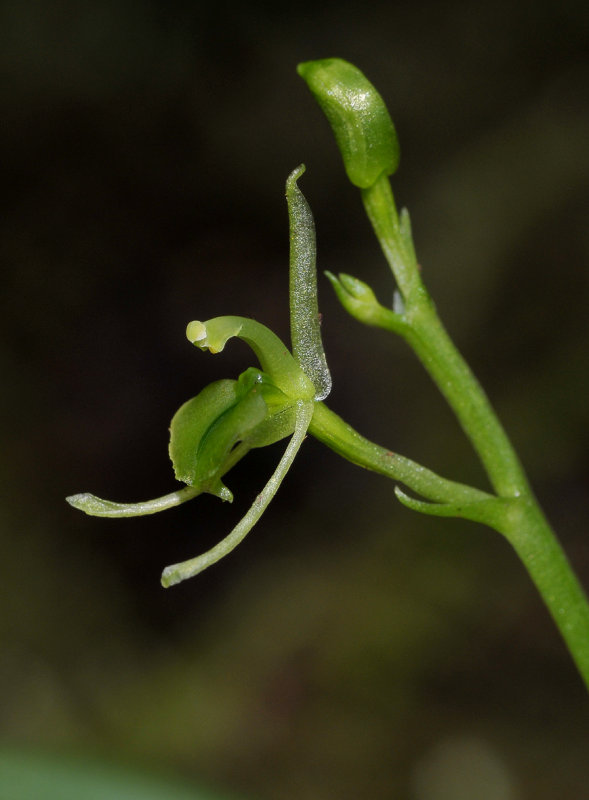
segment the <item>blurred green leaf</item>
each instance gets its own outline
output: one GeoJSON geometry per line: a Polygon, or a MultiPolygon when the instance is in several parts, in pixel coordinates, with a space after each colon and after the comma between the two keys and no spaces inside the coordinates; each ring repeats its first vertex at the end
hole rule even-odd
{"type": "Polygon", "coordinates": [[[130,771],[95,761],[8,749],[0,752],[0,800],[115,800],[194,800],[230,800],[227,795],[222,795],[214,791],[176,783],[169,783],[165,780],[142,773],[130,771]]]}

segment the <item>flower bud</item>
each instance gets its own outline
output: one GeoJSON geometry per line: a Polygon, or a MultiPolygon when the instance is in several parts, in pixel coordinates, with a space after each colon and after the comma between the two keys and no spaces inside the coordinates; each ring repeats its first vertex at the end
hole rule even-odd
{"type": "Polygon", "coordinates": [[[341,59],[332,58],[305,62],[298,66],[297,71],[306,82],[331,124],[350,181],[359,188],[366,189],[373,185],[381,175],[391,175],[396,171],[399,161],[399,146],[394,126],[383,99],[375,88],[355,66],[341,59]]]}

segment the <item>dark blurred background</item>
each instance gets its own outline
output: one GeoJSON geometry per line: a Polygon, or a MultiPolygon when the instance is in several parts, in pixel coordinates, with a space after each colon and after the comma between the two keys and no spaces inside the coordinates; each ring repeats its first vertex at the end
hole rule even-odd
{"type": "MultiPolygon", "coordinates": [[[[237,497],[232,507],[206,496],[173,511],[137,520],[93,520],[66,506],[64,496],[86,490],[123,502],[151,498],[176,488],[167,456],[167,427],[176,408],[213,379],[235,376],[256,360],[240,342],[214,358],[190,347],[183,334],[187,321],[225,314],[251,315],[288,338],[286,176],[302,160],[308,165],[302,186],[316,215],[320,269],[349,272],[367,281],[387,303],[394,287],[325,121],[294,68],[301,60],[338,55],[359,65],[385,96],[400,135],[403,160],[393,185],[399,205],[409,206],[424,276],[450,332],[482,380],[523,459],[538,494],[585,586],[589,586],[589,377],[589,234],[589,7],[584,0],[447,2],[205,3],[175,0],[31,2],[0,5],[0,133],[3,167],[0,243],[3,285],[0,348],[2,391],[0,606],[0,740],[7,744],[82,753],[170,772],[265,800],[473,800],[589,798],[589,737],[585,691],[550,619],[516,557],[498,534],[466,522],[419,517],[396,504],[390,483],[345,462],[309,439],[274,503],[248,540],[229,558],[196,579],[166,591],[158,584],[161,568],[211,547],[239,519],[279,459],[283,444],[250,454],[226,481],[237,497]]],[[[335,385],[328,404],[366,435],[450,477],[485,486],[485,477],[442,400],[404,343],[348,319],[321,278],[322,330],[335,385]]]]}

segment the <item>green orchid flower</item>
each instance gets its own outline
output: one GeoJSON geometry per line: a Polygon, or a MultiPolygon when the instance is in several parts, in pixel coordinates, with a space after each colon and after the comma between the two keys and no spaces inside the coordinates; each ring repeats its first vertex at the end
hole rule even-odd
{"type": "MultiPolygon", "coordinates": [[[[176,479],[186,485],[162,497],[138,503],[117,503],[85,493],[66,498],[71,505],[93,516],[126,517],[156,513],[208,492],[228,502],[234,497],[224,482],[225,475],[251,450],[291,437],[276,469],[243,518],[223,540],[206,553],[164,569],[161,583],[167,587],[199,573],[231,551],[255,525],[276,493],[308,432],[349,461],[405,484],[424,499],[411,498],[397,486],[397,496],[403,504],[427,514],[491,520],[499,527],[505,514],[504,503],[483,491],[445,479],[415,462],[365,439],[322,402],[329,394],[332,383],[321,338],[317,293],[315,228],[311,210],[297,183],[306,168],[302,164],[287,178],[286,189],[290,233],[289,284],[292,353],[274,333],[255,320],[235,315],[188,323],[185,335],[197,348],[219,354],[234,336],[249,344],[260,365],[246,370],[235,380],[215,381],[181,406],[171,421],[169,451],[176,479]]],[[[350,180],[360,187],[368,209],[380,209],[391,193],[387,178],[398,165],[398,145],[394,128],[381,96],[357,68],[339,58],[301,64],[299,69],[332,124],[350,180]]],[[[369,285],[348,275],[326,274],[344,307],[361,322],[396,332],[410,340],[413,335],[410,309],[404,302],[412,300],[415,280],[420,286],[408,215],[392,213],[381,227],[388,238],[384,249],[397,268],[399,289],[393,310],[380,305],[369,285]]]]}
{"type": "Polygon", "coordinates": [[[225,474],[252,449],[268,445],[290,436],[290,441],[274,472],[245,515],[227,537],[209,551],[190,560],[166,567],[162,575],[162,584],[167,587],[199,573],[231,551],[251,530],[275,495],[307,433],[316,403],[326,397],[332,385],[320,336],[317,294],[315,231],[311,210],[296,183],[306,168],[301,164],[287,179],[286,190],[290,228],[290,268],[292,353],[272,331],[254,320],[236,316],[217,317],[206,322],[193,321],[188,324],[186,334],[189,341],[200,349],[219,354],[232,337],[240,338],[252,348],[262,368],[248,368],[235,380],[220,380],[211,384],[181,406],[171,420],[169,451],[176,479],[187,486],[162,497],[139,503],[120,503],[102,499],[88,493],[77,494],[66,498],[72,506],[93,516],[126,517],[155,513],[173,507],[204,493],[209,493],[230,502],[234,497],[223,481],[225,474]]]}

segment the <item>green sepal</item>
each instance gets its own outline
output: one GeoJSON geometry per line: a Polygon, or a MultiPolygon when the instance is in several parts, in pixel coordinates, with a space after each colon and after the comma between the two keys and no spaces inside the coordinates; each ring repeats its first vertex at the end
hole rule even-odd
{"type": "Polygon", "coordinates": [[[359,69],[347,61],[335,58],[303,62],[296,67],[299,75],[305,80],[329,121],[341,153],[349,180],[357,187],[365,189],[373,185],[380,176],[393,174],[398,167],[400,151],[394,125],[382,97],[359,69]]]}
{"type": "Polygon", "coordinates": [[[229,491],[221,482],[222,476],[250,449],[272,443],[291,434],[294,427],[294,413],[290,411],[293,402],[260,370],[250,367],[236,380],[221,380],[209,385],[195,397],[183,404],[174,416],[171,423],[169,452],[177,479],[192,486],[198,486],[204,491],[226,497],[229,491]],[[239,442],[243,445],[238,452],[234,449],[239,442]]]}
{"type": "Polygon", "coordinates": [[[198,449],[202,439],[215,421],[238,401],[237,388],[237,380],[219,380],[205,387],[200,393],[183,404],[173,416],[170,426],[169,454],[171,458],[176,479],[191,486],[198,483],[197,461],[198,449]]]}
{"type": "Polygon", "coordinates": [[[290,315],[292,351],[296,361],[315,386],[315,400],[324,400],[329,394],[333,385],[322,342],[317,292],[316,251],[315,228],[312,212],[297,182],[305,170],[305,166],[301,165],[289,175],[286,184],[286,194],[288,206],[290,237],[289,280],[290,315]]]}

